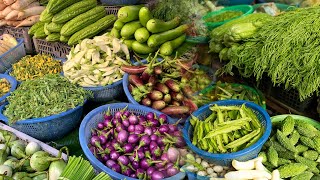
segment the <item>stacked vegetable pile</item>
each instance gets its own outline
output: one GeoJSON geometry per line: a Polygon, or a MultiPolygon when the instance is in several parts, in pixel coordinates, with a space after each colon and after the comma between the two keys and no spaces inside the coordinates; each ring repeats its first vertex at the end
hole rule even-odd
{"type": "MultiPolygon", "coordinates": [[[[176,117],[184,117],[198,108],[190,99],[190,98],[194,92],[187,79],[196,77],[200,73],[194,73],[197,72],[204,74],[202,70],[193,71],[178,59],[165,58],[161,61],[157,63],[157,55],[153,58],[149,57],[147,60],[149,65],[131,66],[122,66],[121,69],[128,74],[129,87],[128,88],[130,92],[133,96],[134,100],[146,106],[150,106],[154,109],[159,110],[168,115],[176,117]],[[185,73],[186,69],[190,72],[185,73]]],[[[202,83],[207,83],[208,86],[210,82],[210,77],[206,76],[202,76],[202,81],[196,82],[194,85],[202,83]]]]}
{"type": "Polygon", "coordinates": [[[26,26],[31,26],[38,22],[40,17],[40,14],[44,11],[45,7],[44,6],[40,6],[39,2],[35,0],[1,0],[0,3],[0,26],[4,26],[5,25],[17,27],[26,26]]]}
{"type": "Polygon", "coordinates": [[[0,80],[0,97],[1,97],[10,91],[11,86],[7,79],[3,78],[1,79],[0,80]]]}
{"type": "Polygon", "coordinates": [[[45,117],[61,113],[78,106],[83,105],[85,101],[91,94],[83,89],[78,87],[70,82],[65,78],[57,74],[48,74],[43,77],[32,80],[29,80],[22,82],[18,89],[11,93],[11,94],[7,99],[9,103],[5,108],[3,113],[9,120],[9,124],[14,123],[22,120],[36,118],[45,117]]]}
{"type": "Polygon", "coordinates": [[[225,153],[236,152],[251,146],[259,140],[262,136],[264,132],[264,129],[257,117],[252,110],[244,105],[240,107],[236,106],[220,106],[216,105],[210,107],[212,114],[205,119],[201,120],[194,116],[191,116],[190,123],[193,128],[192,140],[192,144],[205,151],[212,153],[225,153]]]}
{"type": "Polygon", "coordinates": [[[160,53],[167,56],[172,54],[174,50],[181,46],[184,42],[186,38],[185,32],[188,28],[188,25],[180,25],[181,20],[177,17],[169,21],[165,22],[161,20],[157,19],[153,19],[151,13],[147,7],[137,6],[125,6],[120,9],[118,13],[118,19],[115,23],[111,33],[114,37],[121,38],[125,39],[124,42],[131,49],[135,52],[139,54],[147,54],[155,52],[160,48],[160,53]]]}
{"type": "Polygon", "coordinates": [[[281,178],[290,178],[296,180],[300,179],[307,180],[314,176],[316,180],[319,179],[319,166],[320,140],[320,131],[310,124],[301,120],[297,120],[290,116],[287,116],[284,120],[278,123],[274,123],[272,135],[268,141],[264,146],[264,150],[258,155],[263,157],[263,164],[270,170],[278,169],[280,173],[281,178]]]}
{"type": "MultiPolygon", "coordinates": [[[[320,7],[311,7],[309,8],[299,8],[295,10],[289,11],[278,16],[271,18],[273,20],[268,22],[268,18],[263,19],[264,23],[260,20],[252,23],[241,23],[237,20],[230,22],[234,26],[221,26],[221,29],[237,30],[237,34],[230,36],[236,40],[242,40],[244,36],[246,41],[233,45],[227,53],[230,61],[220,72],[232,73],[233,66],[237,68],[243,77],[255,76],[257,81],[261,79],[263,74],[267,74],[270,77],[273,84],[281,84],[288,88],[296,89],[299,92],[300,100],[304,100],[312,95],[319,90],[320,84],[320,77],[319,66],[317,62],[318,56],[318,45],[317,41],[320,36],[319,32],[313,30],[318,28],[320,7]]],[[[213,39],[212,41],[216,41],[215,35],[218,33],[215,29],[211,34],[213,39]]],[[[252,22],[254,19],[251,15],[240,19],[246,19],[252,22]]]]}
{"type": "Polygon", "coordinates": [[[97,36],[92,39],[85,39],[75,46],[69,53],[68,60],[64,63],[63,67],[64,75],[73,83],[79,84],[80,86],[87,87],[104,86],[109,85],[118,81],[122,80],[124,72],[119,68],[123,65],[127,65],[130,58],[128,47],[120,41],[120,40],[109,35],[104,35],[102,36],[97,36]]]}
{"type": "Polygon", "coordinates": [[[3,179],[6,179],[10,177],[15,180],[26,179],[58,179],[58,178],[66,166],[66,164],[62,158],[61,153],[63,149],[60,150],[58,157],[53,157],[47,152],[43,151],[38,143],[34,142],[28,142],[18,139],[16,135],[10,131],[0,130],[0,142],[1,140],[0,149],[1,158],[0,161],[0,173],[3,179]]]}
{"type": "Polygon", "coordinates": [[[36,24],[29,30],[29,34],[34,36],[35,38],[44,39],[44,38],[48,41],[59,41],[67,43],[71,46],[77,44],[77,42],[86,38],[91,38],[100,33],[107,30],[108,27],[112,25],[116,18],[114,15],[107,15],[106,17],[106,12],[103,6],[97,6],[97,0],[84,0],[80,1],[76,0],[60,1],[54,0],[50,0],[46,8],[42,13],[40,17],[40,22],[36,24]]]}
{"type": "Polygon", "coordinates": [[[97,128],[92,129],[92,135],[89,146],[90,150],[101,162],[114,171],[133,178],[158,180],[176,175],[179,171],[179,163],[183,164],[183,161],[179,162],[182,158],[179,158],[179,151],[174,146],[181,148],[185,147],[185,143],[183,139],[182,134],[178,129],[177,125],[173,124],[168,124],[166,115],[162,114],[157,117],[153,112],[150,112],[145,115],[138,115],[125,109],[123,109],[112,115],[108,110],[104,116],[104,120],[97,124],[97,128]]]}
{"type": "Polygon", "coordinates": [[[47,74],[57,74],[62,72],[62,64],[60,60],[56,60],[54,59],[49,55],[36,55],[32,57],[32,56],[29,55],[24,57],[16,63],[12,65],[12,70],[9,74],[17,79],[15,80],[22,81],[29,80],[37,78],[42,77],[47,74]]]}
{"type": "Polygon", "coordinates": [[[0,40],[0,56],[8,51],[12,48],[15,47],[18,43],[17,41],[12,35],[8,34],[3,34],[2,36],[2,40],[0,40]]]}

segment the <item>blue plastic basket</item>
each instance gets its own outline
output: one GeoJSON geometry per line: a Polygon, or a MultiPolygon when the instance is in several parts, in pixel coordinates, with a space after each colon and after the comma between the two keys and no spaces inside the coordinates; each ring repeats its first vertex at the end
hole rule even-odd
{"type": "Polygon", "coordinates": [[[118,97],[124,93],[122,85],[123,80],[120,80],[110,85],[105,86],[91,87],[84,87],[85,90],[89,90],[93,92],[93,98],[90,98],[90,101],[100,102],[104,102],[112,100],[118,97]]]}
{"type": "Polygon", "coordinates": [[[1,105],[5,102],[6,98],[7,97],[9,96],[11,92],[15,90],[17,86],[17,81],[15,80],[16,79],[8,75],[4,74],[0,74],[0,79],[4,79],[3,78],[7,80],[10,84],[11,87],[9,92],[2,96],[0,96],[0,105],[1,105]]]}
{"type": "Polygon", "coordinates": [[[138,0],[101,0],[99,1],[103,4],[101,5],[117,5],[115,6],[120,5],[133,5],[138,3],[140,1],[138,0]]]}
{"type": "Polygon", "coordinates": [[[244,104],[249,108],[251,108],[257,116],[265,130],[263,135],[256,143],[249,147],[239,151],[238,152],[221,154],[211,153],[202,150],[198,148],[191,143],[191,139],[193,130],[190,124],[190,116],[186,122],[183,131],[184,138],[189,148],[194,152],[209,162],[224,166],[230,166],[233,159],[241,161],[246,161],[252,159],[256,157],[260,151],[263,145],[267,140],[270,135],[272,126],[270,118],[268,114],[263,108],[256,104],[248,101],[238,100],[225,100],[213,102],[202,107],[192,114],[197,117],[201,120],[203,120],[210,115],[212,111],[209,109],[210,105],[215,104],[222,106],[240,106],[244,104]]]}
{"type": "MultiPolygon", "coordinates": [[[[39,140],[46,142],[55,140],[60,139],[69,133],[81,123],[81,118],[83,110],[83,106],[77,106],[77,107],[58,114],[42,118],[38,118],[23,120],[10,125],[11,127],[15,129],[31,136],[39,140]]],[[[9,103],[5,103],[4,105],[0,106],[0,120],[2,120],[9,125],[7,117],[3,115],[3,111],[5,110],[5,106],[9,103]]]]}
{"type": "MultiPolygon", "coordinates": [[[[131,104],[125,103],[116,103],[112,104],[109,104],[101,106],[93,110],[85,116],[80,126],[79,133],[79,138],[81,147],[84,153],[88,159],[95,169],[99,172],[103,171],[112,177],[113,179],[120,180],[126,179],[127,180],[137,180],[126,176],[116,172],[106,166],[102,163],[93,155],[89,149],[88,145],[90,141],[91,133],[92,128],[96,128],[98,123],[103,121],[105,112],[109,110],[112,115],[117,112],[127,107],[127,110],[136,114],[137,115],[145,115],[149,112],[153,112],[158,116],[163,113],[159,111],[140,105],[131,104]]],[[[164,180],[182,180],[187,175],[183,172],[181,172],[176,175],[164,180]]],[[[174,120],[168,116],[168,123],[174,123],[174,120]]]]}
{"type": "Polygon", "coordinates": [[[26,55],[26,52],[24,46],[23,39],[17,39],[18,43],[15,47],[11,49],[7,52],[0,56],[0,73],[4,73],[6,70],[11,68],[12,64],[16,62],[26,55]]]}

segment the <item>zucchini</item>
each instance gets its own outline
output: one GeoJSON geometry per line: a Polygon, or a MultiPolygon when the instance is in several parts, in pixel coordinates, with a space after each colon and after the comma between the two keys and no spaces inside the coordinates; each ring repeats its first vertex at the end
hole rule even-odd
{"type": "Polygon", "coordinates": [[[123,28],[124,24],[124,23],[119,20],[117,20],[114,24],[114,28],[119,31],[123,28]]]}
{"type": "Polygon", "coordinates": [[[52,33],[47,29],[48,23],[45,23],[44,27],[44,31],[46,35],[50,35],[52,33]]]}
{"type": "Polygon", "coordinates": [[[165,22],[161,20],[157,19],[152,19],[148,21],[146,26],[149,31],[153,33],[158,33],[163,32],[176,28],[178,26],[179,26],[181,20],[178,16],[170,21],[165,22]]]}
{"type": "Polygon", "coordinates": [[[40,21],[38,22],[31,27],[28,32],[29,35],[34,35],[34,33],[35,33],[37,29],[42,27],[43,28],[45,23],[40,21]]]}
{"type": "Polygon", "coordinates": [[[44,27],[42,28],[38,28],[35,33],[34,36],[35,38],[39,39],[43,39],[47,36],[44,31],[44,27]]]}
{"type": "Polygon", "coordinates": [[[64,24],[59,24],[52,22],[50,23],[46,26],[46,27],[48,31],[56,33],[60,33],[61,29],[62,28],[64,24]]]}
{"type": "Polygon", "coordinates": [[[136,40],[140,43],[143,43],[147,41],[150,35],[149,31],[144,27],[143,27],[141,28],[140,28],[136,30],[134,35],[136,40]]]}
{"type": "Polygon", "coordinates": [[[149,54],[154,52],[158,49],[156,48],[152,48],[150,47],[146,44],[142,44],[136,41],[135,41],[132,43],[132,47],[133,51],[134,51],[139,54],[149,54]]]}
{"type": "Polygon", "coordinates": [[[127,38],[134,35],[135,31],[143,26],[140,23],[140,21],[134,21],[129,23],[128,23],[123,26],[123,28],[122,28],[120,33],[121,37],[127,38]]]}
{"type": "Polygon", "coordinates": [[[43,22],[47,23],[51,22],[52,18],[53,18],[53,14],[49,13],[47,7],[40,15],[40,21],[43,22]]]}
{"type": "Polygon", "coordinates": [[[116,16],[112,15],[107,15],[96,22],[84,28],[71,36],[68,42],[68,45],[74,45],[79,42],[78,41],[82,40],[86,38],[91,38],[110,27],[116,20],[116,16]]]}
{"type": "Polygon", "coordinates": [[[136,6],[125,6],[119,9],[118,14],[118,19],[123,22],[126,23],[137,20],[139,20],[139,13],[140,9],[144,6],[138,5],[136,6]]]}
{"type": "Polygon", "coordinates": [[[120,38],[121,36],[120,37],[120,32],[116,29],[114,28],[116,27],[113,27],[110,33],[110,35],[116,38],[120,38]]]}
{"type": "Polygon", "coordinates": [[[146,27],[147,22],[151,19],[153,18],[152,14],[148,8],[146,7],[142,7],[139,11],[139,18],[140,22],[142,25],[142,26],[146,27]]]}
{"type": "Polygon", "coordinates": [[[64,23],[83,13],[84,13],[97,6],[97,1],[95,0],[83,0],[85,1],[81,1],[74,4],[61,11],[53,16],[52,21],[52,22],[57,23],[64,23]]]}
{"type": "Polygon", "coordinates": [[[66,43],[67,43],[70,38],[71,37],[68,37],[60,35],[60,41],[66,43]]]}
{"type": "Polygon", "coordinates": [[[58,33],[53,33],[51,34],[46,37],[46,41],[51,42],[55,42],[60,40],[60,34],[58,33]]]}
{"type": "Polygon", "coordinates": [[[185,34],[171,41],[166,42],[160,46],[160,54],[167,56],[171,55],[173,53],[174,49],[176,49],[183,44],[186,39],[186,35],[185,34]]]}
{"type": "Polygon", "coordinates": [[[174,29],[164,32],[158,34],[154,34],[150,36],[147,43],[149,47],[156,47],[166,42],[177,38],[183,34],[185,33],[185,31],[190,27],[187,25],[182,25],[174,29]]]}
{"type": "Polygon", "coordinates": [[[123,43],[127,46],[129,50],[133,50],[132,47],[133,42],[135,42],[135,40],[123,40],[123,43]]]}
{"type": "Polygon", "coordinates": [[[79,15],[68,22],[63,26],[60,33],[64,36],[70,36],[72,35],[78,31],[94,23],[98,20],[105,16],[106,14],[104,7],[100,6],[98,6],[90,10],[85,13],[79,15]]]}
{"type": "Polygon", "coordinates": [[[47,7],[49,13],[54,14],[56,14],[69,6],[75,3],[79,2],[79,0],[55,0],[57,1],[54,5],[49,7],[49,8],[47,7]]]}

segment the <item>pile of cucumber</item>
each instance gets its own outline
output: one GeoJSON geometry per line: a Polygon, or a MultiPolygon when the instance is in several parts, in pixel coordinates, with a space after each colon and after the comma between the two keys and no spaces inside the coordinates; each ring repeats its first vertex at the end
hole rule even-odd
{"type": "Polygon", "coordinates": [[[31,27],[28,33],[38,39],[45,39],[50,42],[59,41],[66,43],[71,46],[77,44],[81,40],[87,38],[91,38],[97,35],[101,32],[105,31],[111,26],[112,26],[116,19],[116,15],[106,15],[105,7],[97,5],[97,0],[50,0],[46,8],[40,16],[40,21],[31,27]]]}
{"type": "Polygon", "coordinates": [[[158,19],[154,19],[150,11],[147,7],[141,6],[126,6],[119,9],[118,14],[118,20],[114,23],[114,27],[111,31],[111,35],[115,37],[124,39],[124,43],[132,50],[136,53],[141,55],[152,53],[160,49],[160,54],[167,56],[173,54],[174,50],[181,46],[184,42],[186,38],[186,34],[184,33],[188,30],[188,25],[180,25],[181,21],[178,17],[166,22],[158,19]]]}

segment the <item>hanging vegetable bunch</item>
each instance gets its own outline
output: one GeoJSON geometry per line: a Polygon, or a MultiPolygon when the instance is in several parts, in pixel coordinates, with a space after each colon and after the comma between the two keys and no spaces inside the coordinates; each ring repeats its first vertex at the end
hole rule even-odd
{"type": "Polygon", "coordinates": [[[130,56],[129,51],[127,46],[120,41],[120,40],[109,35],[104,35],[102,36],[97,36],[92,39],[86,39],[82,41],[71,50],[68,56],[68,60],[64,63],[63,68],[64,74],[71,82],[79,85],[85,87],[89,87],[104,86],[109,85],[121,80],[123,76],[124,72],[119,68],[123,65],[129,65],[130,56]]]}

